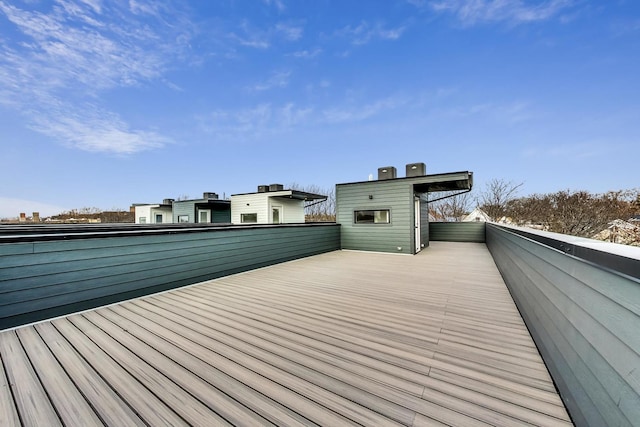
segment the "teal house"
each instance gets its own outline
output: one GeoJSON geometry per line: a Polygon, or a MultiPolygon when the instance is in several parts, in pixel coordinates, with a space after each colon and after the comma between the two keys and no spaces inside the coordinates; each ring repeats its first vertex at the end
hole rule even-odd
{"type": "Polygon", "coordinates": [[[217,193],[209,192],[205,192],[201,199],[182,200],[173,202],[173,223],[231,223],[231,206],[229,200],[220,200],[217,193]]]}
{"type": "Polygon", "coordinates": [[[345,249],[415,254],[429,244],[428,193],[447,191],[470,191],[473,184],[473,173],[468,171],[426,175],[425,163],[414,163],[406,165],[406,176],[398,178],[395,166],[378,168],[378,179],[360,182],[336,184],[336,222],[341,225],[341,248],[345,249]]]}

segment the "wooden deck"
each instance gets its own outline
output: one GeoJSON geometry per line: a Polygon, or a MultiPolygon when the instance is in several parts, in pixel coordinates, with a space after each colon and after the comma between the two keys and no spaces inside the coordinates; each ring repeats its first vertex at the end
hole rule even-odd
{"type": "Polygon", "coordinates": [[[172,425],[414,425],[505,425],[571,426],[571,422],[527,330],[484,244],[435,242],[418,256],[339,251],[290,262],[0,333],[0,425],[52,426],[57,425],[172,425]]]}

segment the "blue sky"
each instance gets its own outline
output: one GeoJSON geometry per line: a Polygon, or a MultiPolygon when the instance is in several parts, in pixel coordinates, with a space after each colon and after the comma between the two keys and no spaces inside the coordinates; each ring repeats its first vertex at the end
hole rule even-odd
{"type": "Polygon", "coordinates": [[[406,163],[426,162],[428,173],[473,170],[477,194],[491,178],[522,183],[521,195],[570,189],[597,192],[640,187],[640,1],[557,0],[416,0],[354,1],[230,0],[213,1],[93,0],[0,0],[0,217],[15,217],[21,212],[39,211],[44,216],[73,208],[127,209],[131,203],[158,203],[164,198],[199,197],[205,190],[227,195],[254,191],[259,184],[281,183],[330,187],[337,183],[365,180],[381,166],[396,166],[401,177],[406,163]]]}

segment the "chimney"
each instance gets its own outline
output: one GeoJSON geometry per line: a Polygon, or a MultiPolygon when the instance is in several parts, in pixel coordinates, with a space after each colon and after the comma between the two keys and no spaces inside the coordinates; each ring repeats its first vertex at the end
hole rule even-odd
{"type": "Polygon", "coordinates": [[[270,184],[269,187],[269,191],[282,191],[284,188],[282,184],[270,184]]]}
{"type": "Polygon", "coordinates": [[[269,185],[258,185],[257,189],[258,193],[270,192],[269,191],[269,185]]]}
{"type": "Polygon", "coordinates": [[[203,194],[203,198],[206,199],[218,199],[218,194],[213,192],[204,192],[203,194]]]}
{"type": "Polygon", "coordinates": [[[378,168],[378,180],[382,180],[395,179],[397,175],[397,171],[395,167],[391,166],[387,166],[389,167],[384,167],[378,168]]]}
{"type": "Polygon", "coordinates": [[[174,199],[170,198],[166,198],[168,199],[163,199],[163,200],[162,204],[167,205],[172,205],[174,201],[174,199]]]}
{"type": "Polygon", "coordinates": [[[414,177],[425,176],[426,174],[426,167],[425,163],[412,163],[406,165],[406,177],[414,177]]]}

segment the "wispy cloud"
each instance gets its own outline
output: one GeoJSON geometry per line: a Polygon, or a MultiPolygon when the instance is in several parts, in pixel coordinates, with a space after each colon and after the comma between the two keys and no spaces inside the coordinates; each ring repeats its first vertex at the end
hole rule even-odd
{"type": "Polygon", "coordinates": [[[340,29],[335,32],[335,36],[348,38],[353,45],[364,45],[374,40],[396,40],[400,38],[407,27],[403,26],[395,28],[387,28],[380,24],[373,25],[364,21],[356,26],[349,25],[340,29]]]}
{"type": "Polygon", "coordinates": [[[524,101],[514,101],[506,103],[496,103],[490,102],[467,105],[457,105],[443,108],[439,107],[432,110],[430,116],[435,118],[462,119],[474,117],[481,117],[485,119],[507,124],[512,125],[527,121],[535,117],[535,114],[530,104],[524,101]]]}
{"type": "Polygon", "coordinates": [[[601,141],[593,142],[587,141],[583,142],[552,144],[545,147],[536,146],[526,147],[521,153],[522,157],[530,159],[561,159],[565,162],[567,159],[580,160],[605,156],[610,147],[610,141],[605,142],[601,141]]]}
{"type": "Polygon", "coordinates": [[[281,23],[275,25],[275,30],[282,35],[286,39],[290,41],[295,41],[301,38],[303,34],[303,27],[300,26],[281,23]]]}
{"type": "Polygon", "coordinates": [[[239,26],[237,31],[229,33],[228,37],[242,46],[259,49],[268,49],[271,45],[270,36],[270,32],[254,28],[247,21],[243,21],[239,26]]]}
{"type": "Polygon", "coordinates": [[[282,0],[263,0],[266,5],[275,7],[279,12],[282,12],[287,8],[282,0]]]}
{"type": "Polygon", "coordinates": [[[133,0],[125,5],[117,3],[103,3],[96,0],[58,0],[48,9],[21,9],[0,0],[0,11],[17,31],[17,36],[5,38],[0,46],[0,102],[22,112],[30,118],[32,127],[52,138],[82,149],[122,153],[130,153],[160,146],[169,140],[152,132],[131,130],[123,118],[102,108],[86,109],[86,103],[95,103],[103,93],[116,88],[136,86],[159,80],[174,60],[188,53],[192,28],[179,11],[169,9],[166,4],[160,6],[153,1],[133,0]]]}
{"type": "Polygon", "coordinates": [[[252,91],[265,91],[276,88],[283,88],[287,86],[289,82],[289,78],[292,73],[289,71],[280,71],[272,74],[268,79],[253,86],[249,88],[252,91]]]}
{"type": "Polygon", "coordinates": [[[299,40],[302,36],[304,32],[304,28],[300,25],[285,23],[278,23],[266,28],[260,28],[253,25],[248,20],[243,20],[236,29],[228,33],[228,38],[241,46],[264,50],[270,48],[276,39],[283,39],[290,42],[299,40]]]}
{"type": "MultiPolygon", "coordinates": [[[[291,102],[280,105],[276,105],[269,103],[260,104],[250,108],[233,110],[217,109],[207,116],[199,118],[202,130],[220,139],[235,141],[242,141],[271,136],[298,129],[310,129],[320,126],[340,126],[365,121],[408,106],[410,100],[397,96],[393,96],[366,103],[358,104],[350,101],[347,106],[326,107],[322,108],[310,105],[301,106],[291,102]]],[[[325,88],[330,82],[322,81],[319,85],[325,88]]]]}
{"type": "Polygon", "coordinates": [[[373,102],[358,105],[354,104],[343,106],[330,108],[323,110],[321,116],[323,121],[334,124],[340,123],[355,122],[364,120],[395,110],[408,104],[408,100],[402,97],[393,96],[377,100],[373,102]]]}
{"type": "Polygon", "coordinates": [[[506,22],[512,24],[519,24],[547,20],[557,15],[562,11],[573,5],[574,0],[554,0],[531,2],[523,0],[441,0],[428,2],[412,0],[409,2],[419,7],[429,6],[435,12],[447,12],[453,14],[464,25],[472,25],[484,22],[506,22]]]}
{"type": "Polygon", "coordinates": [[[314,110],[310,107],[299,107],[290,102],[280,106],[275,106],[269,103],[264,103],[251,108],[235,110],[216,110],[206,117],[200,119],[202,129],[206,132],[212,134],[218,139],[240,141],[250,139],[267,137],[287,131],[299,125],[308,123],[314,110]]]}
{"type": "Polygon", "coordinates": [[[322,53],[322,49],[318,48],[311,50],[305,50],[297,51],[291,54],[290,55],[296,58],[307,59],[309,59],[314,58],[318,56],[322,53]]]}
{"type": "Polygon", "coordinates": [[[103,152],[121,154],[130,154],[141,151],[160,147],[171,142],[171,140],[153,131],[134,129],[116,114],[105,111],[91,105],[85,105],[83,109],[76,109],[68,111],[58,111],[43,115],[34,115],[32,128],[63,142],[67,146],[93,152],[103,152]]]}

